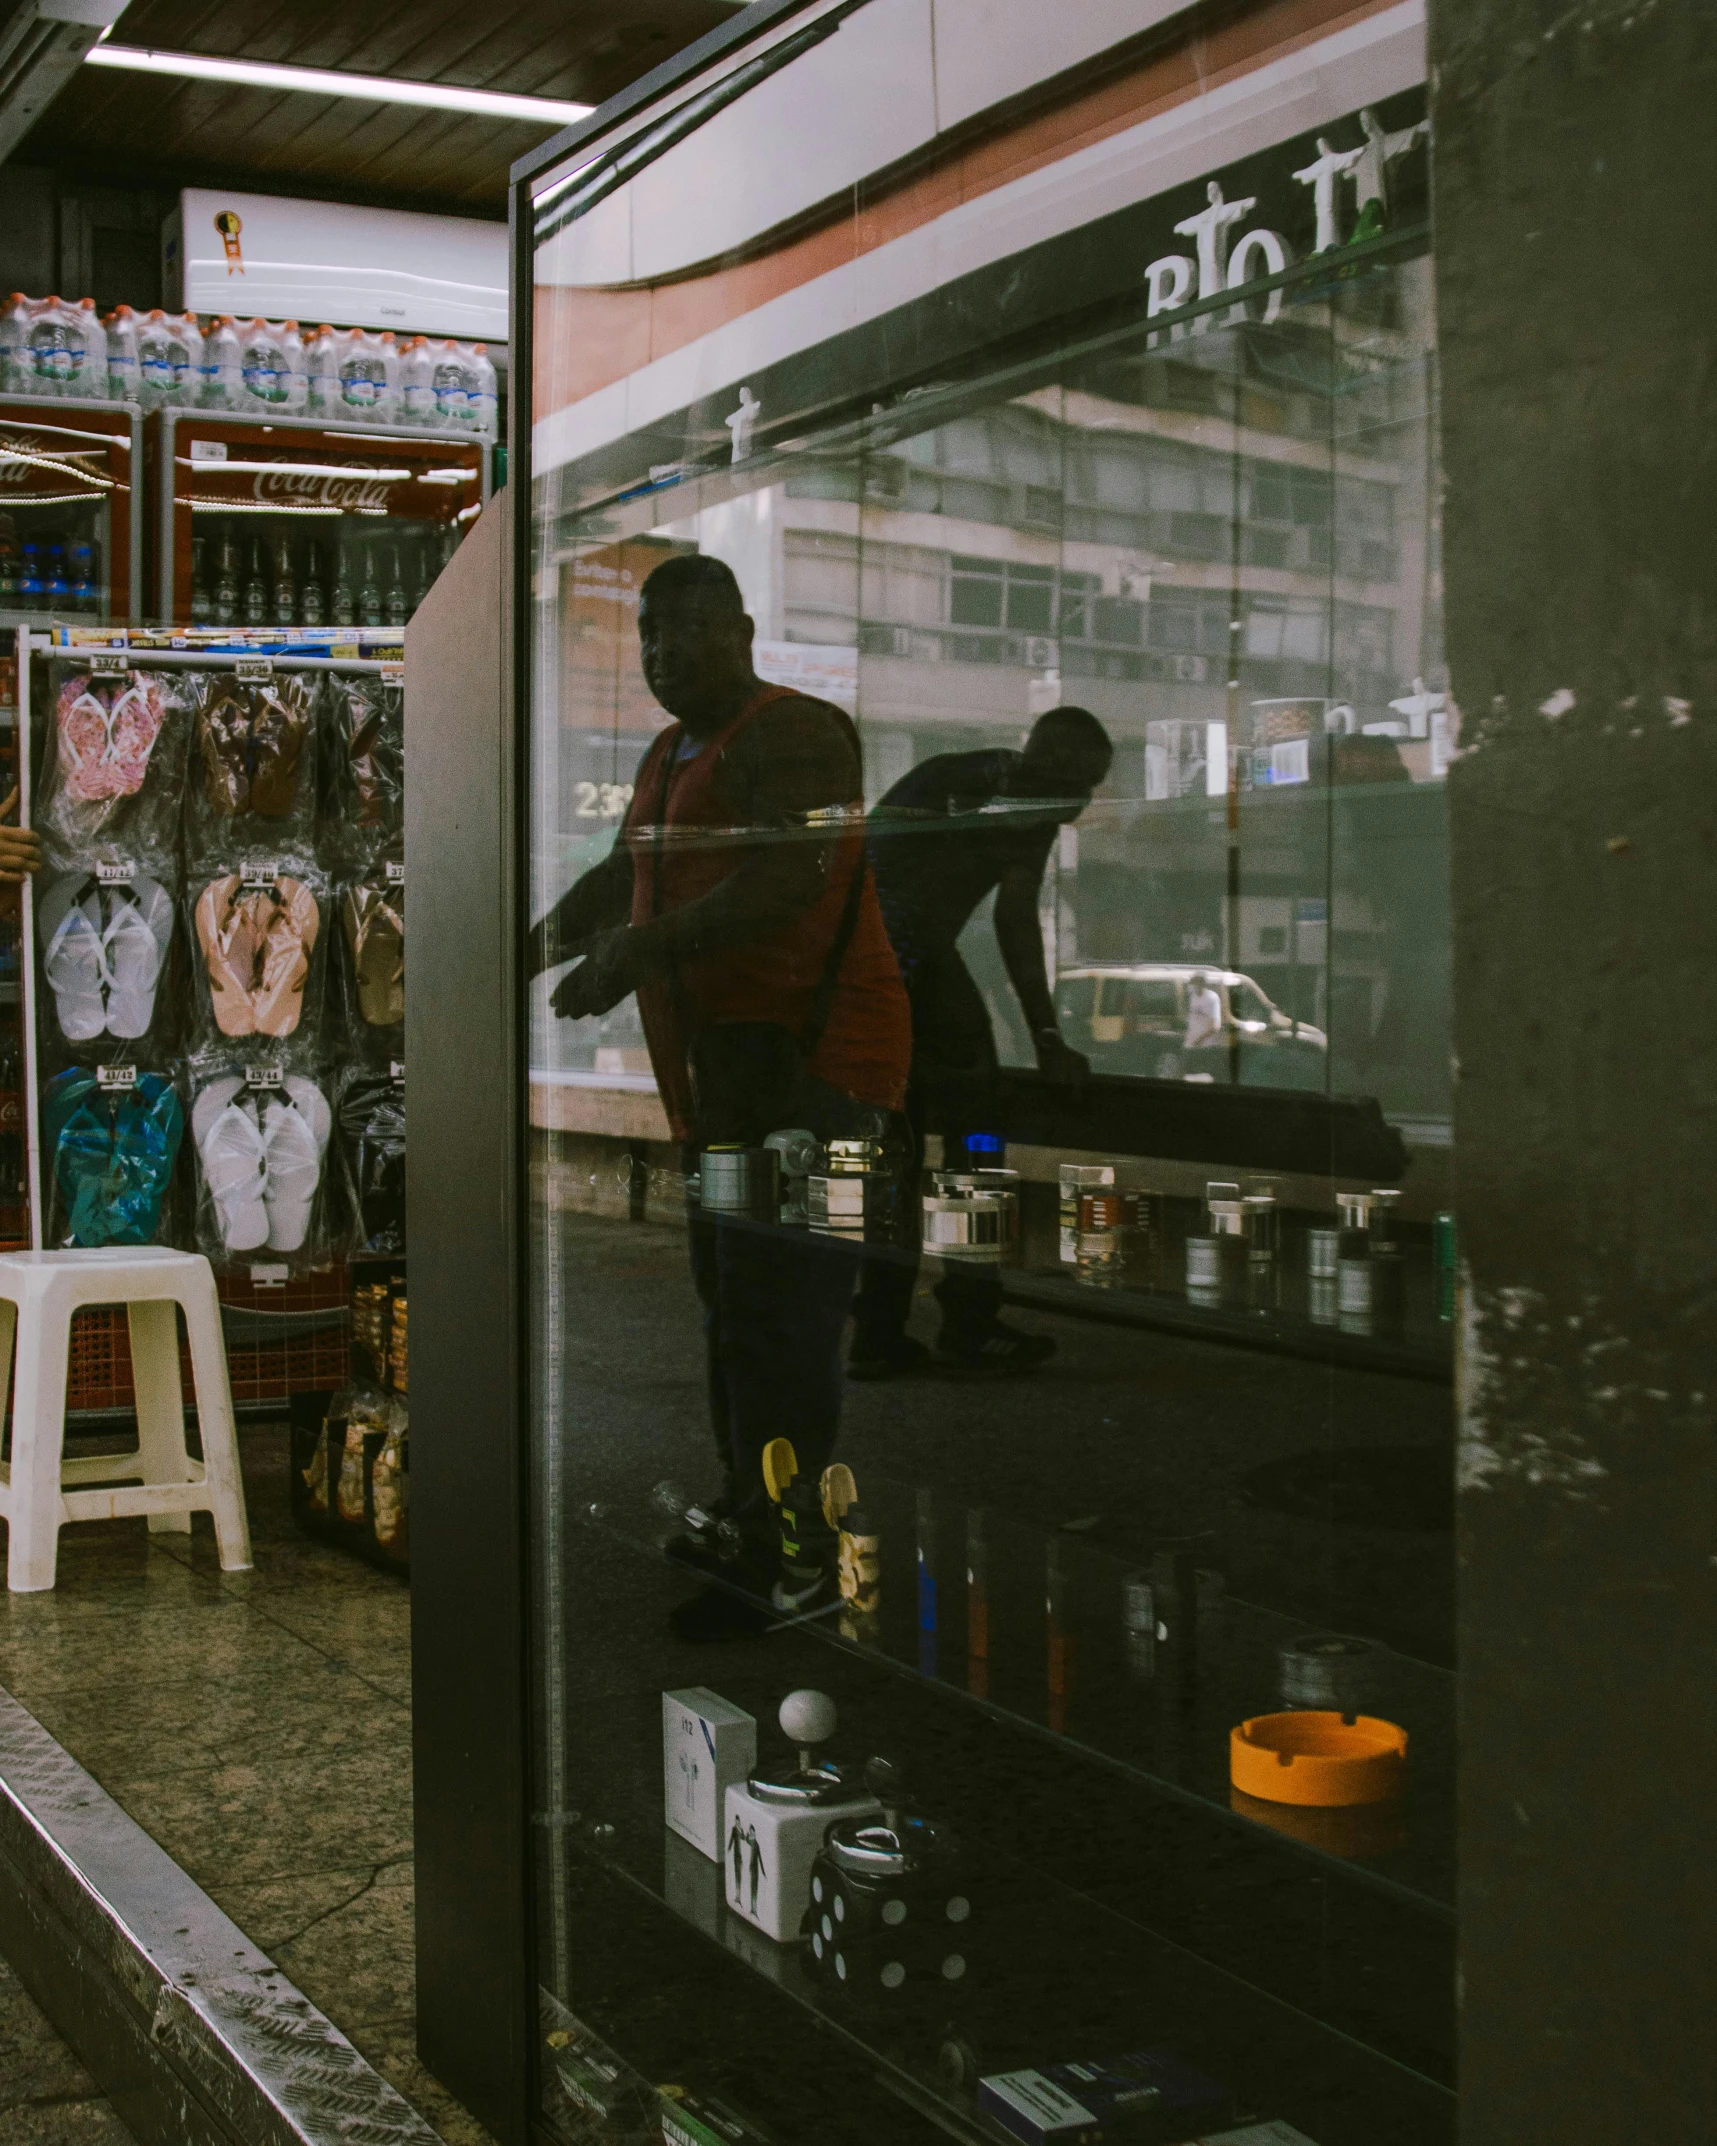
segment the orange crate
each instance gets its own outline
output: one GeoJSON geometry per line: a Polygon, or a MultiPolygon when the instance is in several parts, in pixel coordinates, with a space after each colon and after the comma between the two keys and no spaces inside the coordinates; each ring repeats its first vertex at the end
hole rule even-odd
{"type": "MultiPolygon", "coordinates": [[[[233,1400],[239,1404],[289,1399],[295,1393],[333,1390],[347,1383],[349,1369],[349,1322],[343,1317],[303,1330],[292,1315],[345,1313],[349,1284],[343,1262],[278,1286],[257,1285],[246,1275],[216,1276],[222,1304],[258,1317],[255,1329],[228,1336],[227,1355],[233,1400]],[[277,1337],[268,1333],[263,1321],[279,1317],[283,1329],[277,1337]]],[[[70,1411],[130,1410],[135,1403],[126,1315],[121,1307],[90,1307],[73,1315],[66,1404],[70,1411]]],[[[182,1376],[187,1396],[194,1390],[189,1357],[181,1341],[182,1376]]]]}

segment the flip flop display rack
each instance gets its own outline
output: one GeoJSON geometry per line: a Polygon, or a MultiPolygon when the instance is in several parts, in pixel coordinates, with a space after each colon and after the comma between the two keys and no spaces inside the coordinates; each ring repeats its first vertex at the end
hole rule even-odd
{"type": "MultiPolygon", "coordinates": [[[[217,1269],[236,1402],[285,1405],[301,1431],[323,1437],[329,1396],[353,1382],[350,1306],[354,1275],[372,1268],[403,1283],[404,1040],[403,647],[399,629],[151,630],[63,627],[17,633],[15,734],[23,817],[41,835],[46,865],[24,892],[18,924],[25,1233],[33,1247],[160,1243],[204,1251],[217,1269]]],[[[371,1451],[360,1438],[361,1495],[339,1450],[330,1500],[306,1485],[305,1517],[327,1514],[397,1563],[404,1557],[404,1422],[402,1377],[370,1378],[356,1401],[386,1415],[371,1451]]],[[[69,1406],[88,1415],[130,1410],[134,1398],[124,1316],[97,1309],[74,1326],[69,1406]]],[[[4,1126],[0,1121],[0,1228],[5,1227],[4,1126]]]]}

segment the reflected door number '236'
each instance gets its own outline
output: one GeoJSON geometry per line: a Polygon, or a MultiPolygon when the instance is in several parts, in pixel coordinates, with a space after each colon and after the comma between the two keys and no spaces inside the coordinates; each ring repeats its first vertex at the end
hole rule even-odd
{"type": "Polygon", "coordinates": [[[580,780],[575,786],[576,798],[576,816],[582,818],[620,819],[633,797],[633,786],[629,784],[598,783],[580,780]]]}

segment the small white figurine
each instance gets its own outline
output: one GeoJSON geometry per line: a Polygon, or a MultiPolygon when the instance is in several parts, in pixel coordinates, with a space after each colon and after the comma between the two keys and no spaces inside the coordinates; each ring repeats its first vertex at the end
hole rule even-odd
{"type": "Polygon", "coordinates": [[[740,405],[724,421],[732,436],[732,462],[737,464],[745,460],[751,451],[753,434],[762,414],[762,405],[754,396],[748,384],[740,387],[740,405]]]}

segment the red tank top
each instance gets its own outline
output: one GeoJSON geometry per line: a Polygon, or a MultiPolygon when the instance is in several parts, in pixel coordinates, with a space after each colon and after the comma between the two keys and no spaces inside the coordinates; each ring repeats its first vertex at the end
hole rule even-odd
{"type": "MultiPolygon", "coordinates": [[[[815,902],[785,925],[746,942],[681,964],[677,977],[641,984],[637,997],[656,1080],[676,1138],[691,1139],[693,1107],[687,1057],[691,1031],[719,1022],[764,1022],[803,1034],[840,928],[853,875],[864,859],[862,822],[840,836],[824,890],[815,902]]],[[[762,709],[783,699],[806,699],[783,688],[767,687],[689,761],[675,760],[685,732],[677,722],[656,738],[640,769],[622,831],[633,856],[633,924],[641,924],[701,898],[736,870],[752,851],[744,841],[697,840],[696,833],[737,833],[715,792],[722,753],[762,709]]],[[[809,1063],[812,1073],[859,1101],[893,1110],[902,1106],[910,1063],[910,1008],[871,878],[867,875],[853,933],[841,964],[826,1025],[809,1063]]],[[[846,729],[858,759],[858,735],[846,714],[826,703],[814,702],[846,729]]]]}

